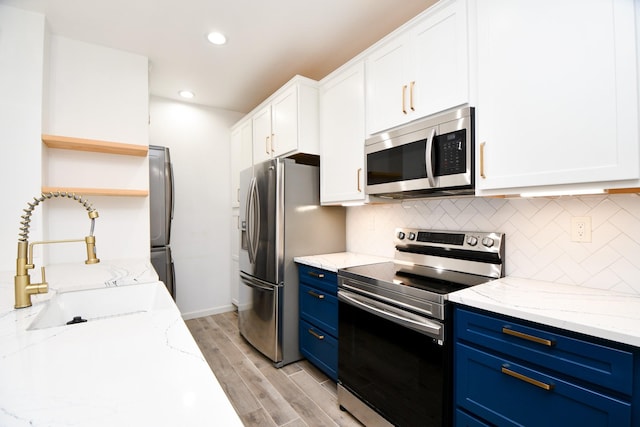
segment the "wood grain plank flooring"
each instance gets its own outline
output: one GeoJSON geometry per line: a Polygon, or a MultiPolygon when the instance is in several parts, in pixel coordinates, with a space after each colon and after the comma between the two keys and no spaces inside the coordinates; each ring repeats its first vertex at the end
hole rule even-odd
{"type": "Polygon", "coordinates": [[[279,369],[274,367],[270,360],[261,354],[240,336],[238,329],[237,313],[230,312],[185,321],[214,373],[245,426],[250,427],[274,426],[279,427],[318,427],[322,426],[361,427],[360,423],[348,413],[340,410],[337,401],[336,384],[306,360],[293,363],[279,369]]]}

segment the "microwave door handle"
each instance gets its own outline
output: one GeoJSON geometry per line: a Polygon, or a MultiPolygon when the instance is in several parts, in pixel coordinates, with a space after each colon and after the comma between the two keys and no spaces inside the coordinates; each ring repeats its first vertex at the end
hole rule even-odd
{"type": "Polygon", "coordinates": [[[436,128],[433,128],[430,136],[427,140],[427,145],[425,153],[425,160],[427,177],[431,188],[436,188],[436,182],[433,170],[432,153],[433,148],[433,144],[436,134],[436,128]]]}

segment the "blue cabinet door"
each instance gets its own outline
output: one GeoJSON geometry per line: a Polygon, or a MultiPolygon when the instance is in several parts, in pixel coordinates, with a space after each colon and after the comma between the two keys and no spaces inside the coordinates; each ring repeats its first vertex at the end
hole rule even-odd
{"type": "Polygon", "coordinates": [[[486,352],[459,342],[455,346],[455,403],[458,407],[463,408],[492,424],[503,426],[511,426],[546,427],[551,426],[574,427],[618,427],[631,425],[631,404],[567,381],[558,377],[541,372],[521,362],[486,352]]]}
{"type": "Polygon", "coordinates": [[[299,333],[300,351],[308,360],[320,369],[334,381],[337,381],[338,353],[338,340],[320,329],[301,319],[299,323],[299,333]]]}

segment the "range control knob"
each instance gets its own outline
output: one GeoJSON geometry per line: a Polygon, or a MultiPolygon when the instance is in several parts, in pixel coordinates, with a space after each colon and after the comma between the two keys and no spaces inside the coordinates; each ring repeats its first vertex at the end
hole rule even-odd
{"type": "Polygon", "coordinates": [[[403,240],[405,237],[405,233],[403,231],[399,231],[397,234],[397,238],[400,240],[403,240]]]}
{"type": "Polygon", "coordinates": [[[467,244],[471,246],[473,246],[477,245],[478,241],[477,237],[473,236],[469,236],[467,239],[467,244]]]}
{"type": "Polygon", "coordinates": [[[489,247],[489,248],[493,246],[494,245],[494,241],[492,238],[486,237],[482,239],[482,243],[485,247],[489,247]]]}
{"type": "Polygon", "coordinates": [[[415,240],[416,238],[416,234],[414,232],[410,232],[408,238],[410,240],[415,240]]]}

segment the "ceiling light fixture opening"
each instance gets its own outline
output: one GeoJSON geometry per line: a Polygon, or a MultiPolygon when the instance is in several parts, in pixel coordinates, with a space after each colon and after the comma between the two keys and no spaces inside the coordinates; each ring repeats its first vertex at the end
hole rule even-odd
{"type": "Polygon", "coordinates": [[[179,93],[179,95],[183,98],[187,99],[191,99],[195,97],[195,96],[194,92],[187,90],[181,90],[179,93]]]}
{"type": "Polygon", "coordinates": [[[207,39],[213,44],[217,45],[221,45],[225,44],[227,40],[225,36],[221,33],[217,32],[212,32],[207,35],[207,39]]]}

